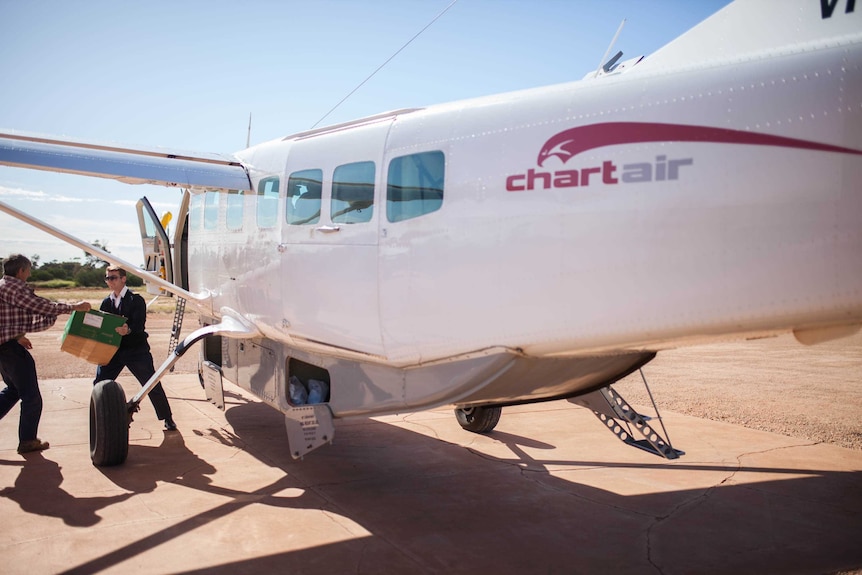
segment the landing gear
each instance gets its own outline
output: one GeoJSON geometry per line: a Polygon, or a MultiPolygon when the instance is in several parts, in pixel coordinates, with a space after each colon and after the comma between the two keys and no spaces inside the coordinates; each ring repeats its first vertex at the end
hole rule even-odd
{"type": "Polygon", "coordinates": [[[122,387],[113,380],[103,380],[95,385],[91,394],[90,407],[90,453],[93,464],[97,466],[110,466],[122,464],[126,460],[128,453],[129,431],[129,413],[122,387]]]}
{"type": "MultiPolygon", "coordinates": [[[[131,414],[137,411],[142,400],[188,349],[195,343],[208,335],[221,334],[238,334],[243,337],[248,337],[254,332],[244,319],[225,315],[220,324],[201,327],[181,341],[135,396],[127,403],[122,389],[114,380],[105,380],[96,384],[91,395],[90,410],[90,447],[92,463],[97,466],[109,466],[123,464],[128,454],[129,427],[131,420],[131,414]]],[[[220,369],[218,373],[220,379],[220,369]]]]}
{"type": "Polygon", "coordinates": [[[456,408],[455,411],[456,418],[463,429],[476,433],[487,433],[494,429],[499,421],[501,415],[502,407],[496,406],[487,406],[483,407],[456,408]]]}

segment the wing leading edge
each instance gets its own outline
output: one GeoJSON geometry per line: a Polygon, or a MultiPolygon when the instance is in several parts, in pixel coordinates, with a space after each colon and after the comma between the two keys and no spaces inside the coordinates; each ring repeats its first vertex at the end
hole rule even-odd
{"type": "Polygon", "coordinates": [[[232,158],[215,155],[200,155],[156,149],[134,149],[46,137],[8,131],[0,131],[0,165],[108,178],[131,184],[150,184],[186,188],[215,188],[251,190],[251,184],[246,170],[240,162],[232,158]]]}

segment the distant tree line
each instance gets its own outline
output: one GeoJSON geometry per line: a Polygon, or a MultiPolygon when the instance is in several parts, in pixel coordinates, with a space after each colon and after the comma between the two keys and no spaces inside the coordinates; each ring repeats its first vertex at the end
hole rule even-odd
{"type": "MultiPolygon", "coordinates": [[[[30,257],[32,264],[31,276],[28,281],[48,287],[105,287],[105,271],[109,263],[85,252],[83,263],[76,261],[57,262],[53,261],[48,263],[40,264],[41,257],[37,254],[30,257]]],[[[127,269],[127,286],[138,287],[143,285],[143,280],[127,269]]],[[[104,242],[96,241],[92,245],[110,253],[104,242]]]]}
{"type": "MultiPolygon", "coordinates": [[[[105,287],[105,274],[106,264],[99,266],[92,266],[73,261],[67,262],[59,262],[53,261],[33,268],[29,281],[37,283],[50,283],[55,285],[50,287],[76,286],[81,287],[105,287]]],[[[127,270],[127,285],[134,287],[143,285],[143,280],[127,270]]]]}

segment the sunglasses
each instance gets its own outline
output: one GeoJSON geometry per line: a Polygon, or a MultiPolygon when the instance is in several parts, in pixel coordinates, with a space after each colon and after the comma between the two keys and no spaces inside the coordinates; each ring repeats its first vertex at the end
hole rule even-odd
{"type": "Polygon", "coordinates": [[[105,279],[105,281],[112,281],[116,280],[121,276],[106,276],[105,279]]]}

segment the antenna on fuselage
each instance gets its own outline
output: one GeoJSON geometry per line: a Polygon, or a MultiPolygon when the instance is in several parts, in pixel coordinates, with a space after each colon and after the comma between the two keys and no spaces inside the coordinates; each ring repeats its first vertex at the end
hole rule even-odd
{"type": "MultiPolygon", "coordinates": [[[[605,66],[605,62],[615,43],[627,19],[624,18],[618,28],[612,40],[598,65],[597,69],[593,77],[596,78],[605,66]]],[[[614,62],[609,62],[609,67],[612,66],[615,61],[618,60],[622,53],[620,53],[615,57],[614,62]]],[[[606,72],[609,70],[605,70],[606,72]]]]}
{"type": "Polygon", "coordinates": [[[412,42],[428,28],[446,13],[458,0],[452,0],[452,2],[437,15],[430,22],[403,45],[382,64],[367,77],[349,93],[343,98],[316,122],[312,125],[310,129],[314,129],[319,124],[353,94],[367,82],[412,42]]]}
{"type": "Polygon", "coordinates": [[[251,127],[252,115],[250,112],[249,117],[249,119],[247,135],[246,148],[250,147],[250,139],[251,127]]]}

